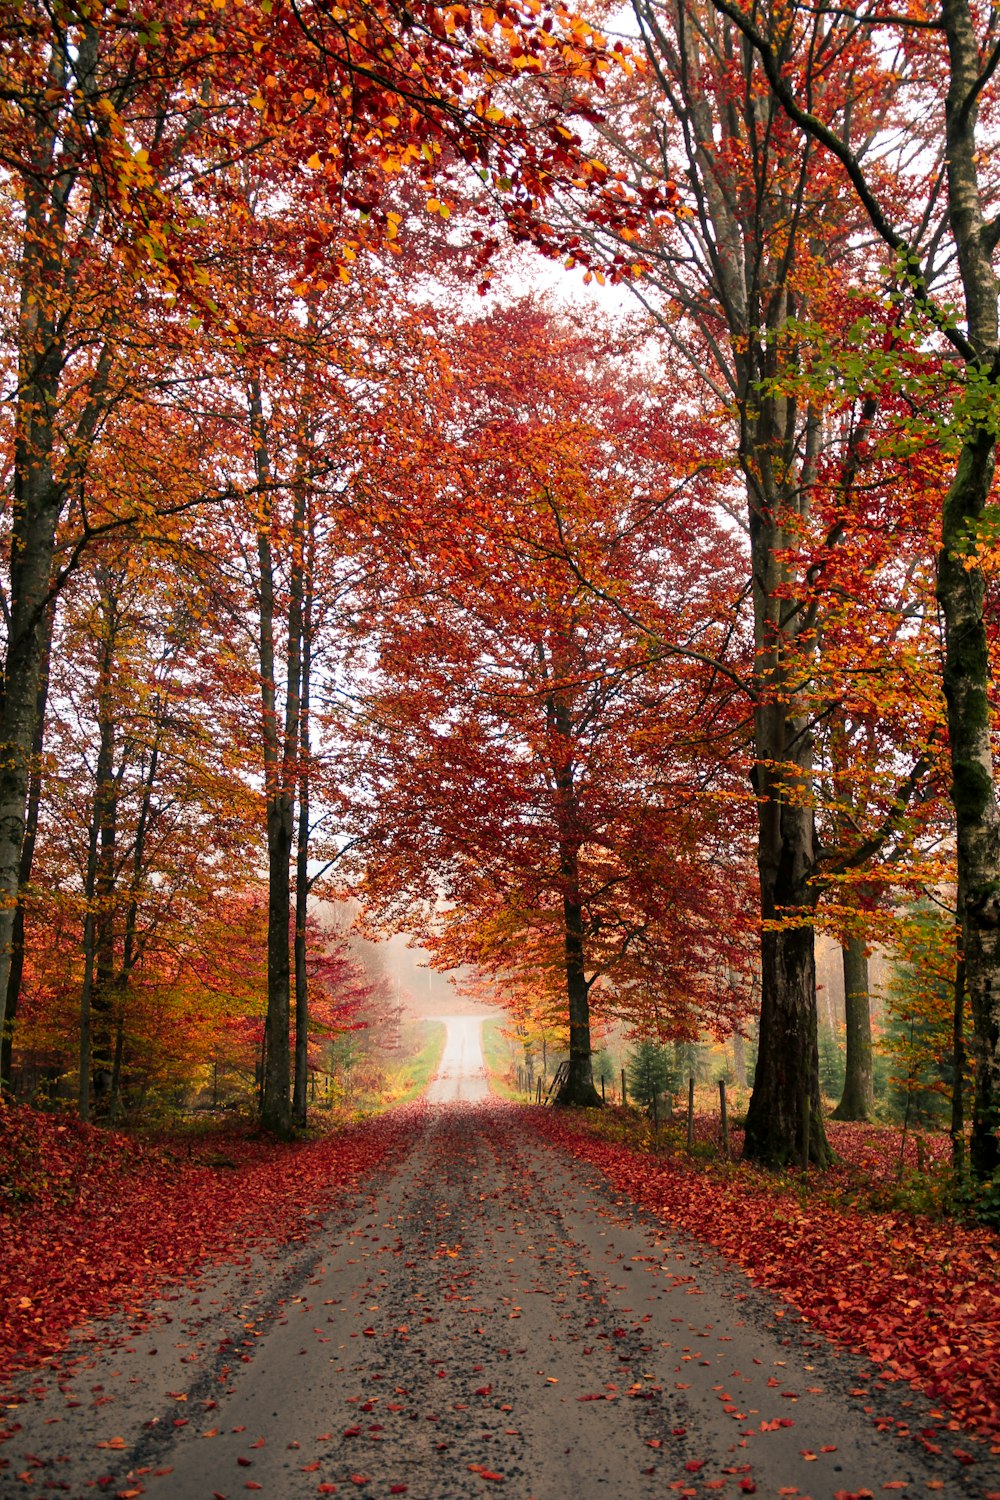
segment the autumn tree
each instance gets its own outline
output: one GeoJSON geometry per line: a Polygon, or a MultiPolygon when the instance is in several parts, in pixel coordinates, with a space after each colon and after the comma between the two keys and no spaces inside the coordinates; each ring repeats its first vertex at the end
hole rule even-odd
{"type": "Polygon", "coordinates": [[[0,1010],[5,1006],[48,603],[58,584],[53,548],[66,505],[84,486],[101,426],[134,386],[134,342],[211,324],[238,344],[248,301],[228,272],[226,208],[246,200],[248,182],[273,203],[287,196],[301,212],[297,285],[304,291],[347,279],[363,246],[393,241],[402,217],[385,191],[404,172],[421,186],[422,212],[447,217],[450,183],[469,171],[484,175],[492,194],[491,233],[510,223],[521,237],[544,233],[539,209],[552,183],[566,173],[606,193],[608,170],[574,141],[563,120],[590,109],[585,90],[613,66],[617,55],[592,26],[558,4],[542,16],[531,5],[470,9],[360,1],[346,11],[321,5],[216,6],[208,11],[181,2],[153,18],[131,3],[17,0],[0,17],[0,154],[6,173],[2,198],[3,274],[14,315],[5,331],[4,356],[16,394],[8,441],[13,499],[10,515],[0,769],[0,1010]],[[550,77],[558,98],[544,121],[524,121],[493,100],[499,84],[523,71],[550,77]]]}
{"type": "MultiPolygon", "coordinates": [[[[882,414],[886,382],[869,389],[802,380],[802,325],[841,329],[851,322],[851,292],[868,265],[855,230],[862,220],[840,168],[793,128],[768,90],[761,62],[730,20],[707,4],[652,0],[634,7],[648,70],[622,85],[600,130],[612,163],[629,172],[635,193],[676,181],[686,211],[674,220],[651,214],[643,232],[594,221],[584,206],[562,203],[574,235],[569,261],[614,263],[653,318],[664,344],[691,374],[704,396],[728,414],[742,504],[727,496],[731,516],[746,535],[755,650],[748,694],[754,717],[754,786],[758,815],[762,979],[760,1052],[746,1138],[747,1154],[776,1165],[801,1151],[805,1139],[817,1164],[830,1159],[821,1115],[816,1038],[813,930],[825,871],[816,835],[817,730],[843,684],[816,689],[824,615],[838,596],[825,586],[832,559],[851,531],[855,496],[866,497],[864,537],[876,508],[858,471],[882,414]]],[[[897,109],[897,97],[873,49],[859,42],[837,87],[817,91],[817,105],[832,124],[865,142],[897,109]]],[[[817,59],[806,37],[787,31],[781,65],[795,80],[812,78],[817,59]]],[[[894,303],[872,315],[872,339],[893,348],[894,303]]],[[[911,766],[897,765],[898,786],[888,806],[902,805],[918,783],[911,766]]],[[[851,858],[878,857],[871,829],[851,858]]],[[[898,817],[892,812],[882,835],[891,842],[898,817]]]]}
{"type": "Polygon", "coordinates": [[[625,388],[582,336],[522,307],[467,329],[454,353],[455,411],[441,426],[463,436],[440,450],[437,488],[430,487],[425,457],[422,498],[403,500],[404,557],[397,557],[391,607],[378,617],[377,691],[362,695],[354,759],[375,791],[363,854],[366,895],[397,922],[421,921],[422,939],[446,961],[560,974],[571,1035],[564,1103],[592,1104],[590,997],[623,1012],[662,1009],[666,1026],[702,1008],[729,1020],[740,999],[718,983],[727,955],[740,972],[739,908],[720,892],[739,862],[725,852],[739,826],[712,797],[727,777],[708,745],[733,735],[732,683],[714,659],[729,638],[730,541],[708,524],[699,457],[651,424],[641,382],[625,388]],[[678,548],[689,549],[699,535],[703,570],[683,570],[678,548]],[[581,560],[603,584],[604,600],[580,577],[581,560]],[[635,593],[657,608],[638,626],[635,593]]]}
{"type": "Polygon", "coordinates": [[[796,8],[783,20],[781,37],[766,20],[724,0],[716,0],[716,10],[735,26],[763,68],[769,95],[804,142],[844,174],[857,208],[878,239],[909,309],[949,358],[942,372],[942,394],[955,393],[951,405],[952,480],[942,503],[937,591],[945,628],[944,692],[947,700],[953,798],[957,831],[963,957],[974,1019],[976,1087],[971,1158],[976,1174],[989,1177],[1000,1160],[1000,936],[997,906],[1000,836],[989,719],[990,664],[983,606],[985,583],[979,557],[983,516],[993,488],[996,434],[990,411],[998,373],[996,182],[987,144],[995,102],[996,45],[993,13],[967,0],[949,0],[935,16],[868,5],[845,16],[796,8]],[[901,74],[909,117],[927,122],[920,138],[922,153],[911,172],[901,173],[884,151],[862,151],[857,135],[826,118],[814,76],[791,77],[783,63],[788,28],[800,34],[813,53],[837,42],[907,59],[901,74]]]}

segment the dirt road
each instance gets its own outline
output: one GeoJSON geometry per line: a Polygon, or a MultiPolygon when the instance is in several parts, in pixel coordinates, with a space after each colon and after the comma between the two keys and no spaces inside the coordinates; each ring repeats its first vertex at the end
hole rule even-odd
{"type": "MultiPolygon", "coordinates": [[[[198,1500],[258,1493],[281,1500],[328,1494],[446,1500],[495,1492],[517,1500],[589,1500],[593,1497],[800,1496],[831,1500],[839,1494],[982,1496],[1000,1487],[995,1459],[964,1468],[946,1452],[935,1459],[910,1439],[877,1431],[866,1405],[917,1430],[926,1420],[906,1387],[873,1398],[859,1362],[838,1354],[706,1252],[647,1220],[592,1173],[529,1134],[518,1111],[488,1101],[428,1106],[404,1164],[279,1257],[207,1274],[199,1289],[162,1302],[152,1325],[138,1334],[111,1327],[117,1343],[61,1387],[44,1378],[9,1418],[21,1428],[0,1450],[2,1496],[101,1495],[198,1500]]],[[[465,1060],[440,1086],[446,1092],[482,1066],[473,1030],[454,1040],[465,1060]]]]}

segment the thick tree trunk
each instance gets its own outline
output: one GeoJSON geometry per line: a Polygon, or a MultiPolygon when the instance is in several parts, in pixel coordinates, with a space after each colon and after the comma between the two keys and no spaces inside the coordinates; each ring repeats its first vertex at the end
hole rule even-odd
{"type": "MultiPolygon", "coordinates": [[[[782,596],[787,577],[779,555],[785,539],[776,522],[777,499],[765,504],[759,491],[750,483],[756,643],[755,686],[759,699],[755,715],[755,786],[758,810],[758,862],[761,908],[761,1005],[757,1063],[745,1134],[744,1155],[766,1166],[780,1167],[808,1152],[809,1161],[822,1168],[832,1160],[823,1122],[819,1076],[813,919],[818,891],[811,883],[817,871],[812,802],[812,742],[809,721],[795,713],[787,659],[794,649],[794,627],[782,596]]],[[[765,428],[775,424],[765,411],[760,421],[765,428]]],[[[789,421],[787,412],[778,427],[783,430],[789,421]]],[[[795,677],[802,670],[792,659],[795,677]]]]}
{"type": "Polygon", "coordinates": [[[560,1105],[598,1108],[603,1103],[593,1080],[589,1003],[589,987],[585,972],[582,914],[579,904],[566,897],[564,901],[565,939],[565,961],[570,1040],[568,1073],[555,1102],[560,1105]]]}
{"type": "Polygon", "coordinates": [[[765,932],[762,938],[762,999],[758,1058],[746,1125],[745,1156],[776,1168],[800,1159],[803,1143],[807,1138],[809,1160],[820,1167],[828,1166],[831,1158],[822,1117],[815,1005],[815,970],[813,929],[808,926],[765,932]]]}
{"type": "Polygon", "coordinates": [[[989,720],[988,687],[990,676],[983,609],[984,583],[980,568],[966,566],[968,548],[991,487],[995,457],[995,439],[991,431],[980,431],[966,443],[945,506],[937,590],[945,625],[944,687],[947,705],[957,842],[959,905],[964,914],[962,948],[973,1023],[971,1051],[975,1078],[970,1163],[977,1178],[989,1178],[1000,1164],[1000,835],[989,720]]]}
{"type": "Polygon", "coordinates": [[[0,716],[0,1032],[4,1026],[19,883],[26,808],[38,714],[38,700],[47,633],[45,626],[55,534],[63,499],[62,489],[54,483],[49,460],[58,371],[61,366],[58,340],[48,331],[50,353],[21,376],[23,393],[16,437],[13,520],[10,567],[11,597],[7,650],[3,666],[3,692],[0,716]]]}
{"type": "Polygon", "coordinates": [[[860,935],[852,935],[842,949],[845,1002],[846,1034],[846,1062],[845,1081],[841,1099],[834,1113],[834,1118],[847,1121],[865,1121],[874,1118],[875,1109],[868,962],[865,943],[860,935]]]}

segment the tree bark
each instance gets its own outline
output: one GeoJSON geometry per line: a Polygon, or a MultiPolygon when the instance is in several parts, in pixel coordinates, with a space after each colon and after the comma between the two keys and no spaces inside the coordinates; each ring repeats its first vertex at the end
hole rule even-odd
{"type": "MultiPolygon", "coordinates": [[[[957,842],[959,911],[963,913],[962,955],[973,1020],[974,1098],[970,1161],[975,1176],[987,1180],[1000,1164],[1000,830],[990,732],[988,690],[991,679],[983,605],[986,584],[973,552],[992,484],[996,457],[996,435],[992,417],[975,422],[962,448],[955,476],[944,503],[937,592],[945,624],[944,689],[947,707],[957,842]]],[[[942,13],[951,69],[946,114],[949,213],[965,294],[968,335],[976,357],[970,362],[969,379],[988,377],[994,390],[1000,381],[997,298],[1000,289],[988,248],[978,179],[979,155],[976,138],[981,59],[969,0],[943,0],[942,13]]]]}
{"type": "Polygon", "coordinates": [[[580,838],[573,747],[573,715],[564,691],[558,685],[547,699],[547,713],[553,764],[559,835],[559,864],[562,889],[564,956],[570,1044],[567,1074],[554,1102],[562,1106],[601,1107],[603,1102],[593,1079],[589,1000],[590,983],[586,976],[584,915],[580,892],[579,850],[580,838]]]}
{"type": "Polygon", "coordinates": [[[309,558],[304,558],[305,575],[302,611],[301,689],[299,711],[299,736],[298,781],[299,786],[295,910],[295,1060],[293,1102],[293,1119],[296,1126],[304,1128],[307,1123],[309,1001],[307,961],[307,930],[309,882],[310,752],[310,703],[312,656],[312,590],[309,558]]]}
{"type": "Polygon", "coordinates": [[[565,930],[565,964],[570,1043],[567,1075],[555,1101],[558,1105],[584,1107],[601,1107],[602,1101],[593,1079],[589,1002],[589,987],[585,971],[582,913],[578,902],[567,896],[563,902],[565,930]]]}
{"type": "Polygon", "coordinates": [[[875,1108],[868,963],[865,942],[859,934],[852,934],[842,948],[845,1003],[846,1037],[846,1060],[844,1089],[833,1118],[846,1121],[865,1121],[874,1118],[875,1108]]]}
{"type": "Polygon", "coordinates": [[[45,717],[50,674],[51,642],[54,623],[54,606],[50,605],[45,614],[43,651],[37,695],[35,728],[19,874],[17,907],[14,916],[4,1024],[0,1044],[0,1088],[10,1088],[14,1031],[23,974],[25,950],[25,898],[31,875],[37,837],[42,787],[42,754],[44,746],[45,717]]]}

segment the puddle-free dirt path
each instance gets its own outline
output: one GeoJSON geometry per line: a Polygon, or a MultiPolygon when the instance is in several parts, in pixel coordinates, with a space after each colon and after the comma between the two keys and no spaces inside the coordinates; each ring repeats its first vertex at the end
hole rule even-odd
{"type": "MultiPolygon", "coordinates": [[[[760,1496],[981,1496],[1000,1486],[1000,1475],[928,1455],[913,1441],[875,1430],[856,1360],[838,1355],[711,1255],[647,1220],[593,1173],[529,1134],[518,1111],[490,1102],[431,1106],[402,1166],[275,1259],[209,1272],[198,1289],[165,1301],[149,1329],[118,1340],[61,1386],[47,1376],[9,1417],[21,1429],[0,1448],[2,1496],[148,1496],[167,1500],[230,1500],[255,1492],[277,1500],[333,1494],[435,1500],[499,1493],[513,1500],[591,1500],[595,1497],[760,1496]]],[[[887,1396],[916,1430],[922,1419],[906,1388],[887,1396]]],[[[457,1089],[464,1070],[453,1056],[441,1089],[457,1089]]],[[[481,1068],[477,1042],[460,1041],[470,1067],[481,1068]]]]}

